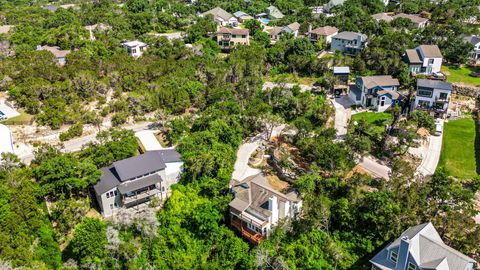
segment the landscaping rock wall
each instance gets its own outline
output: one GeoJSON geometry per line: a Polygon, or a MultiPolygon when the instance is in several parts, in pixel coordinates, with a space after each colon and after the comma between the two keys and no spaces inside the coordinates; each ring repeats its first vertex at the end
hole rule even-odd
{"type": "Polygon", "coordinates": [[[477,98],[479,95],[480,97],[480,87],[470,86],[463,85],[457,84],[453,84],[453,93],[459,95],[466,96],[474,98],[477,98]]]}

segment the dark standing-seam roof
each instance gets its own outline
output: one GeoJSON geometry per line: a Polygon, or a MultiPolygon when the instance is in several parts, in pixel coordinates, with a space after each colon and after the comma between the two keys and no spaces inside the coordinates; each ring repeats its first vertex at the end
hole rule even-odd
{"type": "Polygon", "coordinates": [[[136,156],[115,162],[113,164],[116,170],[121,181],[124,181],[140,176],[164,169],[166,167],[165,163],[162,158],[161,154],[157,151],[150,151],[152,152],[147,152],[141,155],[136,156]]]}
{"type": "MultiPolygon", "coordinates": [[[[105,167],[100,169],[103,174],[98,183],[94,187],[96,194],[100,195],[120,185],[123,181],[164,169],[167,165],[164,163],[182,162],[180,154],[174,149],[164,149],[147,152],[141,155],[132,157],[127,159],[115,162],[111,166],[105,167]]],[[[137,180],[141,183],[146,177],[137,180]]]]}
{"type": "Polygon", "coordinates": [[[127,182],[125,183],[121,183],[118,187],[118,189],[121,194],[125,194],[129,192],[153,185],[153,184],[160,183],[162,179],[160,175],[156,174],[155,174],[136,180],[127,182]]]}
{"type": "Polygon", "coordinates": [[[453,89],[453,87],[451,83],[438,80],[418,79],[417,82],[417,87],[422,87],[426,88],[439,89],[443,90],[452,91],[453,89]]]}
{"type": "Polygon", "coordinates": [[[118,180],[118,176],[116,173],[114,166],[110,166],[108,167],[104,167],[99,170],[101,170],[103,174],[100,180],[94,187],[94,189],[97,195],[100,195],[112,189],[120,184],[120,181],[118,180]]]}

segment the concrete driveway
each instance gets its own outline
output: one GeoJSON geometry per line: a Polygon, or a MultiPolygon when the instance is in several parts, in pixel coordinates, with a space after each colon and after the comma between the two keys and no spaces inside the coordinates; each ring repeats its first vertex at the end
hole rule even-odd
{"type": "Polygon", "coordinates": [[[347,133],[348,123],[351,117],[351,107],[353,104],[352,100],[347,96],[342,96],[338,98],[330,99],[335,109],[335,128],[337,132],[337,140],[342,141],[347,133]]]}
{"type": "Polygon", "coordinates": [[[371,173],[373,176],[381,178],[388,180],[390,179],[391,168],[378,162],[374,157],[368,156],[364,156],[362,162],[358,165],[361,167],[371,173]]]}
{"type": "MultiPolygon", "coordinates": [[[[440,136],[430,135],[428,138],[428,147],[422,155],[423,159],[421,163],[417,168],[417,173],[425,176],[434,175],[435,171],[438,164],[441,152],[443,136],[443,131],[440,136]]],[[[442,131],[443,127],[444,121],[440,119],[436,120],[442,125],[442,131]]]]}

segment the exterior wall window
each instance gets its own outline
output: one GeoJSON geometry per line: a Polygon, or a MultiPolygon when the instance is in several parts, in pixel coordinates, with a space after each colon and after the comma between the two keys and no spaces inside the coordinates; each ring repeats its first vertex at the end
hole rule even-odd
{"type": "Polygon", "coordinates": [[[132,54],[136,54],[136,49],[135,48],[131,50],[132,54]]]}
{"type": "Polygon", "coordinates": [[[439,98],[439,99],[444,100],[446,100],[448,96],[448,93],[440,93],[439,98]]]}
{"type": "Polygon", "coordinates": [[[430,89],[425,89],[419,88],[417,91],[417,95],[423,97],[432,97],[433,91],[430,89]]]}
{"type": "Polygon", "coordinates": [[[434,59],[429,59],[428,62],[429,65],[433,65],[434,61],[434,59]]]}
{"type": "Polygon", "coordinates": [[[242,35],[242,38],[246,38],[246,35],[242,35]]]}
{"type": "Polygon", "coordinates": [[[113,204],[110,204],[110,209],[113,209],[113,204]]]}
{"type": "Polygon", "coordinates": [[[390,254],[390,260],[396,263],[397,262],[398,254],[392,251],[390,254]]]}
{"type": "Polygon", "coordinates": [[[116,189],[114,192],[115,197],[116,196],[118,195],[118,194],[116,189]]]}
{"type": "Polygon", "coordinates": [[[110,194],[108,193],[106,193],[106,198],[110,198],[110,194]]]}
{"type": "Polygon", "coordinates": [[[408,265],[408,270],[416,270],[416,265],[412,264],[414,263],[409,262],[408,265]]]}
{"type": "Polygon", "coordinates": [[[430,106],[430,102],[428,101],[423,100],[419,100],[418,105],[419,107],[423,107],[425,108],[430,106]]]}

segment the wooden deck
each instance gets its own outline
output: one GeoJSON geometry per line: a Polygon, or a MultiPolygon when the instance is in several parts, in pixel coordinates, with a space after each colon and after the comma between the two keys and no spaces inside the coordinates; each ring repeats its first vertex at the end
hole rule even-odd
{"type": "Polygon", "coordinates": [[[247,227],[246,223],[245,223],[238,219],[231,219],[231,225],[235,228],[241,233],[243,237],[247,238],[252,244],[257,245],[266,238],[266,237],[259,233],[251,230],[247,227]]]}

